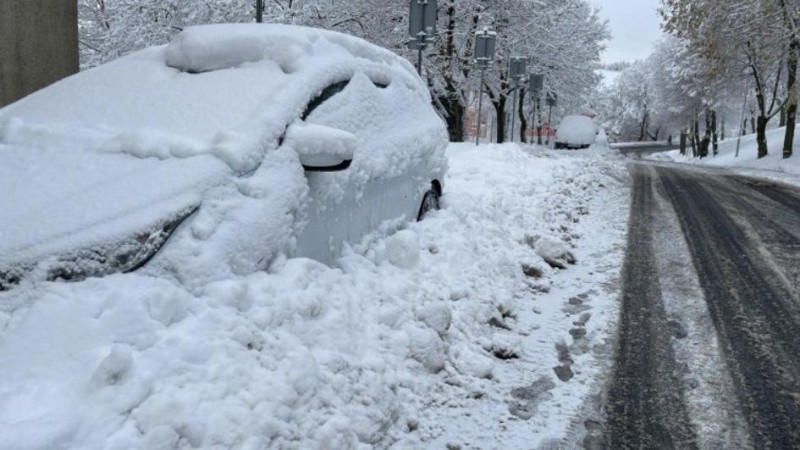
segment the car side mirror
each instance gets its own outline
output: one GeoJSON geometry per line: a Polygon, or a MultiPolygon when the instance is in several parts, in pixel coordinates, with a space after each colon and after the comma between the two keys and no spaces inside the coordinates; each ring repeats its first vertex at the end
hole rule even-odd
{"type": "Polygon", "coordinates": [[[350,132],[326,126],[306,123],[295,123],[288,128],[285,138],[285,145],[289,145],[297,151],[302,165],[306,171],[323,172],[329,172],[345,170],[350,166],[357,143],[356,136],[350,132]]]}

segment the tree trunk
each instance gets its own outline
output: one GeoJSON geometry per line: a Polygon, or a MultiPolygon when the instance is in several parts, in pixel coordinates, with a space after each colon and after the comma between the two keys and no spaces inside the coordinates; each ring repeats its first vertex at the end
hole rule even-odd
{"type": "Polygon", "coordinates": [[[466,110],[458,97],[457,93],[452,93],[451,95],[439,96],[439,102],[445,110],[444,118],[447,126],[449,138],[451,142],[465,142],[464,120],[466,110]]]}
{"type": "Polygon", "coordinates": [[[741,136],[745,136],[747,133],[747,119],[745,119],[742,125],[741,136]]]}
{"type": "Polygon", "coordinates": [[[726,124],[724,115],[721,119],[721,130],[720,139],[724,141],[725,140],[725,136],[726,128],[725,126],[726,124]]]}
{"type": "Polygon", "coordinates": [[[542,146],[543,142],[542,137],[541,112],[541,103],[537,98],[536,103],[535,121],[537,125],[537,144],[542,146]]]}
{"type": "Polygon", "coordinates": [[[751,134],[755,133],[757,132],[756,127],[756,120],[755,116],[751,116],[750,120],[751,130],[751,134]]]}
{"type": "Polygon", "coordinates": [[[647,114],[645,114],[642,119],[639,126],[640,126],[640,134],[638,140],[640,142],[644,142],[648,136],[647,133],[647,124],[648,118],[647,114]]]}
{"type": "Polygon", "coordinates": [[[713,156],[716,156],[718,153],[718,146],[717,123],[717,117],[716,110],[711,110],[711,128],[712,138],[713,156]]]}
{"type": "Polygon", "coordinates": [[[788,98],[786,106],[786,128],[782,154],[783,158],[788,158],[792,156],[793,150],[793,143],[795,132],[795,125],[798,99],[797,74],[799,43],[794,39],[790,45],[787,66],[788,64],[787,77],[787,92],[788,98]]]}
{"type": "Polygon", "coordinates": [[[660,135],[661,127],[657,127],[655,134],[649,132],[649,130],[645,130],[649,139],[654,142],[658,141],[659,135],[660,135]]]}
{"type": "Polygon", "coordinates": [[[757,135],[758,153],[758,159],[768,156],[768,151],[766,135],[766,129],[768,121],[766,117],[760,115],[757,119],[757,127],[756,131],[757,135]]]}
{"type": "MultiPolygon", "coordinates": [[[[443,92],[437,96],[439,107],[447,125],[450,142],[464,142],[467,136],[465,128],[466,108],[463,94],[459,87],[459,83],[455,75],[448,70],[444,70],[441,75],[444,80],[443,92]]],[[[456,0],[448,0],[443,6],[445,29],[443,39],[437,40],[439,52],[444,61],[441,67],[450,68],[459,56],[455,40],[456,23],[461,19],[456,17],[456,0]]],[[[470,24],[470,33],[477,27],[480,10],[473,12],[470,24]]],[[[461,68],[461,75],[465,78],[469,77],[470,72],[468,68],[461,68]]],[[[467,53],[466,57],[471,58],[471,54],[467,53]]]]}
{"type": "Polygon", "coordinates": [[[699,119],[696,117],[694,121],[694,125],[693,142],[692,146],[693,152],[693,157],[703,156],[700,147],[699,123],[699,119]]]}
{"type": "Polygon", "coordinates": [[[680,137],[680,154],[682,155],[686,155],[687,138],[687,134],[685,130],[681,130],[680,137]]]}
{"type": "Polygon", "coordinates": [[[497,100],[492,102],[495,111],[497,124],[496,143],[500,144],[505,142],[506,122],[506,114],[505,110],[507,97],[504,95],[500,95],[497,100]]]}
{"type": "Polygon", "coordinates": [[[528,139],[526,135],[528,125],[527,120],[524,109],[524,102],[526,91],[524,87],[522,87],[518,96],[518,108],[517,113],[519,117],[520,121],[520,127],[519,131],[520,135],[520,141],[524,143],[528,143],[528,139]]]}

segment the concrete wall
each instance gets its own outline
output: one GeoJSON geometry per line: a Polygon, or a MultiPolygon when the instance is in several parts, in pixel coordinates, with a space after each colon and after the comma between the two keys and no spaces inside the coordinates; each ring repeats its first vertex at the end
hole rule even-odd
{"type": "Polygon", "coordinates": [[[0,0],[0,107],[13,102],[60,79],[77,72],[79,68],[77,16],[77,0],[0,0]]]}

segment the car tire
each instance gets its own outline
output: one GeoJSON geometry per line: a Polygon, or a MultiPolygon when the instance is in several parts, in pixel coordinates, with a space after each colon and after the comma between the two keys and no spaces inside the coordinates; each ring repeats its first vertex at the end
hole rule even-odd
{"type": "Polygon", "coordinates": [[[431,211],[440,209],[440,198],[439,193],[432,189],[426,192],[423,197],[419,211],[417,221],[423,220],[427,214],[431,211]]]}

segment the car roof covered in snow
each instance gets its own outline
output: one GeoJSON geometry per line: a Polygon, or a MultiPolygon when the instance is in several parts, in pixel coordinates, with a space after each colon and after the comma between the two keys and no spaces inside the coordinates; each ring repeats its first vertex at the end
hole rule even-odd
{"type": "Polygon", "coordinates": [[[224,24],[190,27],[178,34],[169,45],[149,48],[67,78],[0,110],[0,143],[44,147],[61,146],[68,140],[71,148],[130,153],[135,156],[166,158],[213,154],[239,173],[253,170],[262,158],[266,143],[274,142],[289,124],[300,115],[305,104],[327,85],[353,76],[355,71],[361,71],[379,84],[400,82],[426,98],[429,94],[409,63],[391,52],[354,37],[330,31],[295,26],[256,24],[224,24]]]}

